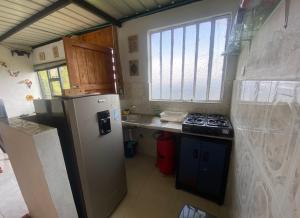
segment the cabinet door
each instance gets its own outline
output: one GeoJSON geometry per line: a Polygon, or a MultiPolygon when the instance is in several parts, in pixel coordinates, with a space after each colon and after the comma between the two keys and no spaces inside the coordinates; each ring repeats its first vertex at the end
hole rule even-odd
{"type": "Polygon", "coordinates": [[[197,187],[198,177],[199,158],[200,146],[199,141],[194,139],[190,137],[182,136],[180,149],[179,160],[180,164],[179,165],[179,173],[178,177],[179,183],[183,184],[192,188],[197,187]]]}
{"type": "Polygon", "coordinates": [[[225,166],[226,158],[227,145],[216,140],[203,139],[205,140],[201,140],[201,145],[199,171],[199,176],[197,188],[200,193],[209,194],[207,195],[218,197],[222,192],[224,181],[225,166]]]}
{"type": "Polygon", "coordinates": [[[117,28],[114,26],[110,26],[105,28],[104,28],[91,32],[83,34],[79,36],[78,37],[79,40],[86,42],[95,44],[106,47],[110,47],[114,49],[115,69],[116,78],[116,82],[118,93],[118,94],[122,94],[123,92],[123,81],[120,62],[119,49],[118,43],[117,28]]]}
{"type": "Polygon", "coordinates": [[[115,93],[114,82],[114,72],[113,55],[112,48],[100,46],[98,45],[80,41],[80,40],[64,37],[64,45],[71,88],[79,88],[87,92],[95,92],[95,91],[103,93],[115,93]]]}

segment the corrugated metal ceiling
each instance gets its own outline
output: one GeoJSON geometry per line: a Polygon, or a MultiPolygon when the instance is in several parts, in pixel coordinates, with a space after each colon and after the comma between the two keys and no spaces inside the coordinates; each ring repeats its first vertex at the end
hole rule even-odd
{"type": "MultiPolygon", "coordinates": [[[[74,4],[71,4],[45,17],[8,38],[3,41],[13,44],[17,44],[31,46],[63,36],[68,34],[93,27],[106,22],[102,19],[87,11],[74,4]]],[[[56,1],[52,0],[4,0],[0,0],[0,34],[2,34],[38,12],[56,1]]]]}
{"type": "MultiPolygon", "coordinates": [[[[103,25],[108,22],[88,10],[82,8],[77,4],[71,3],[66,6],[35,22],[10,36],[3,41],[7,43],[25,46],[34,46],[63,36],[82,31],[103,25]]],[[[0,0],[0,36],[49,6],[58,1],[56,0],[0,0]]],[[[87,0],[87,2],[106,13],[117,20],[120,20],[154,10],[162,7],[165,5],[169,5],[176,4],[176,2],[184,2],[184,0],[170,1],[172,0],[91,0],[87,0]]],[[[73,0],[65,0],[70,2],[73,0]]]]}
{"type": "Polygon", "coordinates": [[[122,0],[124,1],[116,0],[86,0],[90,3],[99,8],[100,8],[109,14],[118,19],[124,18],[128,16],[132,16],[132,15],[141,13],[145,11],[149,11],[155,8],[157,8],[170,3],[174,2],[176,1],[164,0],[122,0]]]}
{"type": "Polygon", "coordinates": [[[106,23],[106,21],[98,17],[74,4],[71,4],[66,7],[57,11],[46,17],[40,20],[29,26],[5,40],[6,42],[15,43],[21,43],[21,39],[31,40],[35,43],[33,44],[29,41],[23,43],[26,43],[26,45],[34,45],[57,38],[66,35],[83,30],[102,24],[106,23]]]}

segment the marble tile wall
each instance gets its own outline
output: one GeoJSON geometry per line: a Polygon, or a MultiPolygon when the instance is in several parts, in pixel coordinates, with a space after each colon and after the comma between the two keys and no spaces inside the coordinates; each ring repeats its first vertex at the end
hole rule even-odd
{"type": "Polygon", "coordinates": [[[299,18],[300,0],[291,0],[289,22],[287,30],[283,27],[285,16],[285,1],[281,2],[277,8],[253,39],[251,46],[245,45],[239,58],[236,81],[234,83],[231,110],[231,118],[235,131],[235,143],[233,149],[230,173],[225,205],[229,212],[228,217],[233,218],[300,218],[300,95],[300,65],[299,61],[300,55],[300,27],[299,18]]]}
{"type": "Polygon", "coordinates": [[[232,111],[232,119],[235,129],[235,142],[232,165],[232,169],[230,185],[227,198],[230,201],[231,213],[230,217],[235,218],[254,217],[269,218],[296,218],[300,217],[300,181],[299,177],[300,155],[300,136],[299,132],[300,122],[300,82],[282,81],[246,81],[240,80],[235,82],[234,86],[235,94],[233,98],[232,111]]]}

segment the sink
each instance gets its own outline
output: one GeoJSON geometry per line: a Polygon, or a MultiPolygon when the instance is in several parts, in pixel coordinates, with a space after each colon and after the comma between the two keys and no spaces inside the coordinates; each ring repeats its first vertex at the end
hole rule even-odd
{"type": "Polygon", "coordinates": [[[159,118],[155,119],[153,119],[153,116],[146,115],[140,114],[131,114],[127,115],[122,115],[122,121],[125,121],[139,124],[143,124],[148,125],[146,124],[151,124],[155,121],[156,121],[160,122],[159,118]]]}
{"type": "Polygon", "coordinates": [[[136,122],[140,120],[141,120],[141,115],[137,114],[131,114],[127,115],[122,115],[122,120],[125,121],[132,122],[136,122]]]}

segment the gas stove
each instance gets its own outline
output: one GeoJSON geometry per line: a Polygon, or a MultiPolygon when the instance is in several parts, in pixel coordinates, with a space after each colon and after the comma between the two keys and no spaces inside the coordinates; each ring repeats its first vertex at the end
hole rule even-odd
{"type": "Polygon", "coordinates": [[[203,134],[218,136],[233,137],[233,129],[229,119],[222,115],[218,114],[211,114],[193,113],[189,113],[185,119],[182,124],[182,131],[185,132],[203,134]]]}

